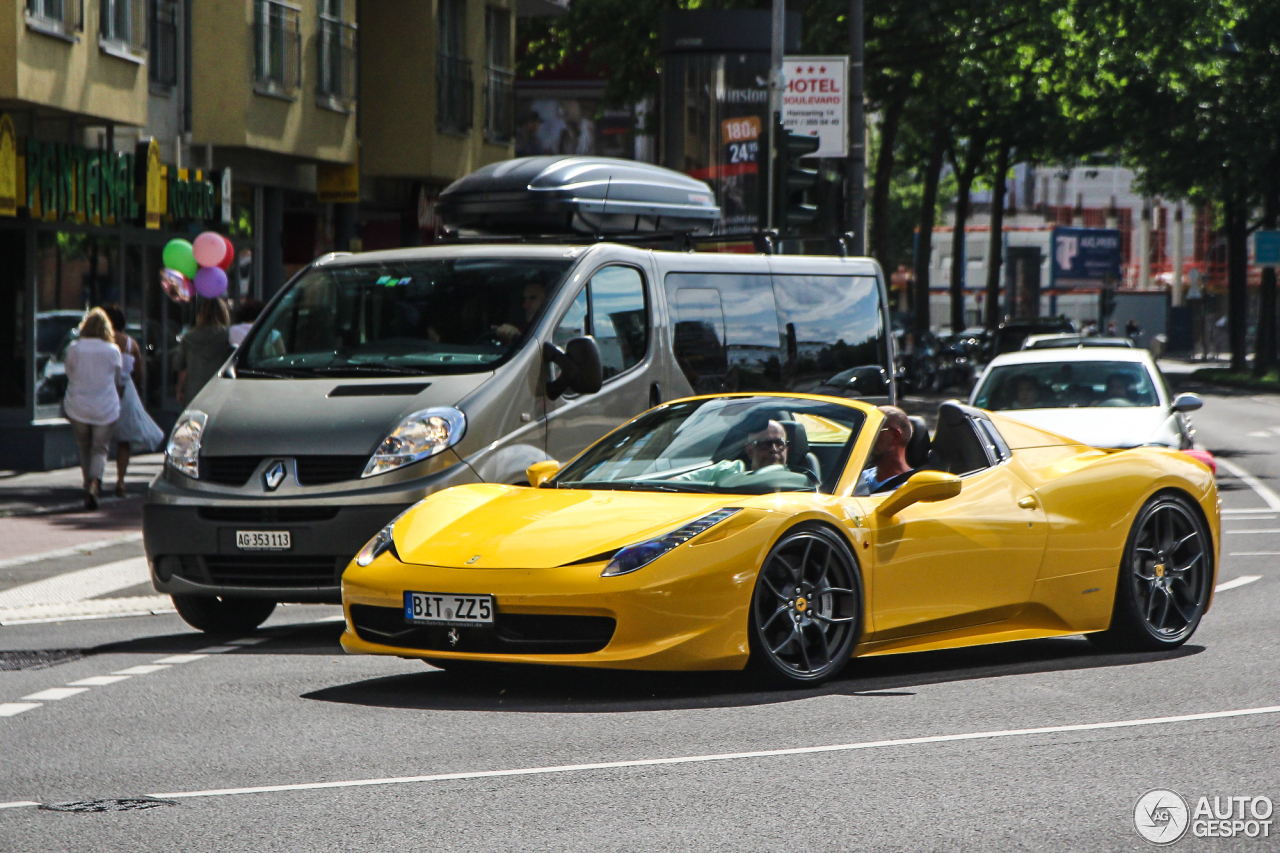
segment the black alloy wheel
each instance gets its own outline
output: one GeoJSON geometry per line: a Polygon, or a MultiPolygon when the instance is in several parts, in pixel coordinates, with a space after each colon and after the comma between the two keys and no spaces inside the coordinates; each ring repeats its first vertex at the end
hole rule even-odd
{"type": "Polygon", "coordinates": [[[1213,554],[1211,538],[1204,522],[1186,497],[1166,492],[1151,499],[1139,513],[1130,533],[1118,575],[1115,602],[1110,629],[1085,636],[1096,645],[1110,651],[1144,651],[1177,648],[1194,633],[1208,603],[1213,577],[1213,554]]]}
{"type": "Polygon", "coordinates": [[[239,633],[254,630],[268,618],[276,607],[276,602],[266,599],[184,594],[172,594],[175,608],[184,621],[196,629],[210,633],[239,633]]]}
{"type": "Polygon", "coordinates": [[[776,684],[800,686],[819,684],[839,672],[849,659],[861,625],[862,601],[861,583],[854,556],[842,537],[825,526],[804,525],[787,532],[770,551],[758,576],[749,616],[750,670],[776,684]]]}

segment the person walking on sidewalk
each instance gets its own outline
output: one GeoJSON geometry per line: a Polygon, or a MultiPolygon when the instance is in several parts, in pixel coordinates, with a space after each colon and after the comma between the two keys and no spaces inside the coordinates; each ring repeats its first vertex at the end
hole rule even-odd
{"type": "Polygon", "coordinates": [[[182,335],[175,365],[179,371],[176,390],[178,402],[185,404],[193,400],[204,386],[217,372],[234,350],[227,336],[230,320],[226,304],[220,299],[207,299],[201,304],[195,325],[182,335]]]}
{"type": "Polygon", "coordinates": [[[107,314],[100,308],[94,308],[87,313],[79,328],[79,338],[69,345],[65,360],[65,373],[68,383],[63,405],[65,415],[72,425],[78,448],[84,484],[86,509],[96,509],[110,441],[120,413],[120,390],[122,379],[122,354],[114,339],[114,330],[107,314]]]}
{"type": "Polygon", "coordinates": [[[125,479],[132,451],[135,445],[143,452],[154,450],[164,438],[164,433],[146,412],[138,388],[145,388],[145,364],[139,344],[125,332],[126,320],[121,308],[115,304],[103,306],[114,328],[114,340],[121,351],[123,390],[121,397],[120,416],[115,427],[117,481],[115,491],[116,497],[124,497],[126,493],[125,479]]]}

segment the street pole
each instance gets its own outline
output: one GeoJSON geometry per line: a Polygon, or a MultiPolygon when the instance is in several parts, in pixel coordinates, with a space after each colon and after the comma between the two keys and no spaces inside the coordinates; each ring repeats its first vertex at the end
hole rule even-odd
{"type": "Polygon", "coordinates": [[[1172,294],[1171,303],[1173,307],[1180,307],[1184,305],[1183,257],[1184,247],[1183,224],[1183,206],[1180,200],[1176,206],[1174,218],[1172,288],[1172,294]]]}
{"type": "Polygon", "coordinates": [[[849,124],[849,154],[846,174],[847,230],[852,236],[852,254],[859,256],[865,255],[865,144],[864,89],[864,0],[849,0],[849,35],[850,49],[848,95],[850,101],[849,124]]]}
{"type": "Polygon", "coordinates": [[[777,206],[776,201],[778,193],[785,192],[785,188],[775,186],[776,166],[780,141],[778,131],[781,121],[784,80],[783,64],[785,27],[785,0],[773,0],[772,13],[771,53],[769,83],[768,171],[766,178],[767,196],[766,228],[782,230],[782,223],[775,222],[777,206]]]}

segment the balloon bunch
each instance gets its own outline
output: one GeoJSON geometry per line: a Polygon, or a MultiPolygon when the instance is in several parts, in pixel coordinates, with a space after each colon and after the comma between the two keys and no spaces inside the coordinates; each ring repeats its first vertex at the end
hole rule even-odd
{"type": "Polygon", "coordinates": [[[161,272],[161,284],[166,294],[176,302],[188,302],[195,294],[207,298],[218,298],[227,291],[228,281],[226,273],[234,259],[234,248],[230,240],[217,232],[207,231],[197,236],[193,243],[179,238],[171,239],[165,246],[162,255],[165,268],[161,272]]]}

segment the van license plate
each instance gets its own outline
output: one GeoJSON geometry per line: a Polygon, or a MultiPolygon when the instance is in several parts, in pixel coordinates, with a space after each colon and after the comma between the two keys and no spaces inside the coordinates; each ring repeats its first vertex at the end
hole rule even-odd
{"type": "Polygon", "coordinates": [[[267,550],[272,551],[291,550],[291,531],[236,531],[236,545],[238,549],[260,551],[267,550]]]}
{"type": "Polygon", "coordinates": [[[406,591],[404,595],[405,618],[407,622],[415,624],[454,625],[466,624],[473,625],[494,623],[494,606],[492,595],[463,595],[440,593],[430,593],[406,591]]]}

